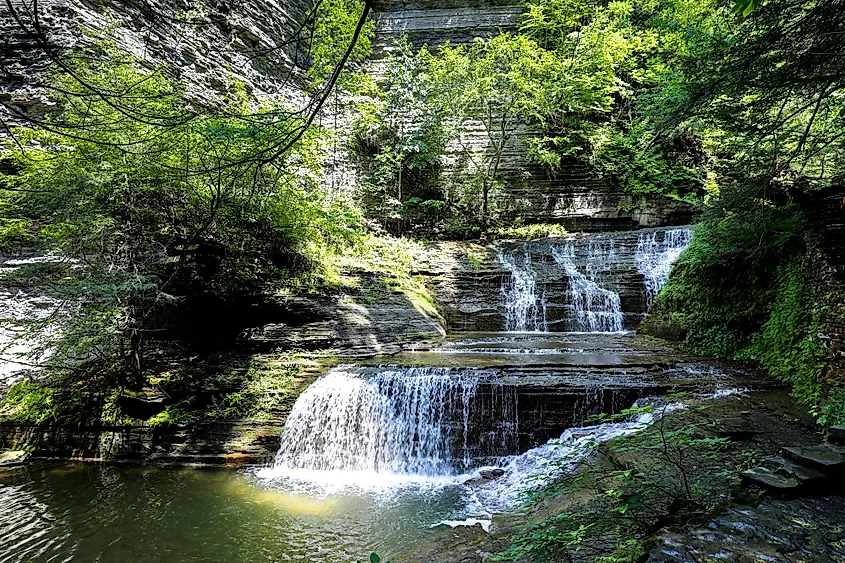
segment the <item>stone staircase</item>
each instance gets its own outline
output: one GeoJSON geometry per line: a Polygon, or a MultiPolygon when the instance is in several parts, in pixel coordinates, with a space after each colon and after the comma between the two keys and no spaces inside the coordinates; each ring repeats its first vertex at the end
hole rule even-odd
{"type": "Polygon", "coordinates": [[[815,492],[830,491],[831,487],[845,475],[845,426],[835,426],[830,429],[831,442],[814,445],[782,447],[779,455],[766,456],[760,466],[747,470],[740,475],[744,483],[761,487],[765,490],[783,495],[811,494],[815,492]]]}

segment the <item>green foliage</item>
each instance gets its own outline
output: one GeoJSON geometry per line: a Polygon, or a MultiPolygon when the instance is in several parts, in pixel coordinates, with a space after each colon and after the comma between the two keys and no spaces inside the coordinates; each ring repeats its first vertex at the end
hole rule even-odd
{"type": "Polygon", "coordinates": [[[803,252],[803,235],[805,224],[800,214],[791,205],[779,206],[767,201],[737,195],[735,199],[723,198],[718,206],[707,211],[703,222],[698,225],[692,242],[677,263],[664,290],[656,300],[650,315],[656,317],[672,315],[687,330],[686,343],[695,352],[726,358],[734,357],[751,343],[752,335],[759,331],[768,318],[770,305],[776,297],[775,280],[781,267],[803,252]]]}
{"type": "Polygon", "coordinates": [[[289,397],[290,387],[301,371],[301,367],[295,355],[287,354],[260,363],[255,359],[251,360],[247,368],[214,369],[210,372],[186,368],[158,382],[158,386],[172,394],[184,395],[201,391],[204,396],[210,396],[210,400],[201,401],[198,395],[192,395],[178,402],[167,405],[164,410],[147,421],[151,426],[162,426],[204,421],[255,419],[268,419],[289,397]]]}
{"type": "Polygon", "coordinates": [[[415,52],[404,38],[396,43],[396,49],[386,61],[385,79],[373,93],[373,98],[358,105],[353,126],[352,148],[361,160],[364,171],[361,186],[363,193],[362,204],[366,214],[378,220],[381,226],[399,234],[408,229],[429,232],[451,215],[438,180],[441,167],[440,159],[447,137],[444,120],[449,110],[436,83],[429,78],[428,67],[432,57],[425,47],[415,52]]]}
{"type": "Polygon", "coordinates": [[[804,269],[811,266],[801,259],[795,259],[780,269],[776,283],[776,293],[770,315],[760,332],[755,334],[751,344],[741,355],[757,360],[773,376],[792,385],[794,396],[803,404],[813,407],[820,424],[839,423],[843,419],[832,415],[831,409],[837,406],[827,403],[827,390],[822,379],[823,370],[829,355],[818,336],[825,329],[820,321],[820,311],[814,301],[810,288],[805,284],[804,269]]]}
{"type": "Polygon", "coordinates": [[[554,236],[564,236],[568,234],[565,228],[558,224],[545,224],[540,223],[520,226],[496,227],[490,230],[490,234],[502,238],[525,239],[533,239],[554,236]]]}
{"type": "Polygon", "coordinates": [[[470,45],[444,46],[430,64],[430,74],[446,95],[454,137],[458,139],[480,121],[486,135],[487,145],[482,149],[463,145],[459,160],[461,170],[452,179],[449,185],[449,197],[460,203],[481,221],[484,228],[496,217],[490,201],[502,184],[500,169],[506,148],[513,143],[520,124],[545,119],[561,101],[560,90],[554,87],[559,79],[560,64],[557,58],[539,47],[533,40],[525,36],[503,33],[488,40],[477,39],[470,45]]]}
{"type": "Polygon", "coordinates": [[[357,215],[341,201],[326,202],[319,188],[321,143],[319,129],[311,128],[291,150],[269,162],[255,156],[273,151],[279,140],[302,126],[301,119],[272,106],[246,121],[231,116],[248,109],[234,104],[225,116],[195,116],[181,91],[158,71],[140,70],[129,57],[106,46],[97,46],[90,57],[73,58],[75,75],[87,84],[121,97],[121,105],[106,97],[85,96],[83,83],[57,72],[51,77],[58,112],[45,128],[15,130],[16,141],[3,144],[2,157],[11,161],[15,174],[0,175],[0,213],[4,230],[19,238],[25,230],[39,249],[63,257],[47,269],[33,271],[61,302],[58,313],[47,320],[60,322],[63,330],[50,330],[40,321],[27,329],[40,335],[39,353],[50,350],[51,366],[80,361],[124,364],[128,377],[122,384],[142,385],[144,346],[150,335],[166,328],[167,319],[186,296],[208,293],[221,297],[266,287],[283,277],[316,268],[327,247],[354,239],[357,215]],[[64,130],[85,130],[85,136],[66,136],[64,130]]]}
{"type": "Polygon", "coordinates": [[[718,206],[708,211],[691,244],[682,255],[644,325],[647,331],[653,319],[666,319],[682,327],[685,332],[685,343],[694,352],[725,358],[756,360],[774,377],[791,384],[796,400],[811,408],[822,424],[836,423],[845,419],[838,382],[826,380],[822,375],[830,354],[818,336],[825,331],[820,319],[827,303],[825,297],[808,280],[818,266],[811,261],[804,246],[804,233],[807,228],[801,214],[790,204],[778,206],[770,201],[752,198],[734,189],[722,198],[718,206]]]}
{"type": "Polygon", "coordinates": [[[557,109],[541,122],[548,129],[545,136],[528,140],[528,155],[535,163],[543,165],[553,175],[564,162],[576,157],[597,168],[599,174],[633,194],[663,194],[697,201],[702,198],[711,158],[702,147],[700,127],[693,123],[669,131],[656,128],[663,115],[673,112],[684,97],[683,79],[679,72],[689,60],[711,55],[712,47],[721,37],[727,13],[716,8],[715,3],[684,0],[660,3],[649,1],[598,3],[587,0],[541,0],[528,2],[521,29],[562,61],[562,72],[556,79],[562,89],[557,109]]]}
{"type": "Polygon", "coordinates": [[[33,235],[33,225],[30,220],[17,218],[0,219],[0,249],[4,249],[8,251],[14,251],[26,246],[34,244],[35,238],[33,235]]]}
{"type": "MultiPolygon", "coordinates": [[[[355,29],[364,8],[364,2],[360,0],[322,0],[319,4],[317,16],[309,39],[311,60],[308,73],[315,82],[320,83],[327,80],[341,60],[351,42],[355,29]]],[[[365,24],[351,54],[350,61],[360,61],[371,55],[371,40],[373,33],[373,22],[370,18],[365,24]]]]}
{"type": "Polygon", "coordinates": [[[68,379],[52,384],[48,382],[27,380],[16,383],[8,389],[0,402],[0,421],[26,422],[37,424],[56,424],[69,427],[75,427],[85,425],[96,425],[102,422],[114,423],[120,420],[115,404],[116,396],[114,392],[108,391],[92,392],[80,386],[63,385],[68,379]]]}
{"type": "MultiPolygon", "coordinates": [[[[663,526],[686,521],[711,510],[721,501],[733,475],[715,471],[729,443],[727,439],[711,436],[705,422],[667,421],[663,415],[653,427],[640,433],[618,438],[603,446],[601,454],[588,456],[575,471],[562,474],[558,480],[532,493],[528,498],[531,504],[549,502],[549,497],[558,497],[551,502],[564,502],[562,511],[528,526],[522,534],[512,538],[512,545],[498,556],[497,560],[565,561],[578,560],[611,563],[636,563],[646,554],[646,539],[663,526]]],[[[588,452],[596,448],[596,444],[587,444],[588,452]]],[[[587,452],[575,452],[580,457],[587,452]]],[[[562,460],[567,467],[570,460],[562,460]]]]}

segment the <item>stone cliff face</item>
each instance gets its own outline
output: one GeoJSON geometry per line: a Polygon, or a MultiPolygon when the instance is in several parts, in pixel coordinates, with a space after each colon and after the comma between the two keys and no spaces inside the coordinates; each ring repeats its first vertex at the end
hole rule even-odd
{"type": "MultiPolygon", "coordinates": [[[[75,0],[50,0],[39,4],[39,22],[47,40],[61,52],[91,40],[82,31],[116,27],[120,45],[151,67],[163,66],[168,74],[184,82],[191,100],[213,106],[227,98],[236,84],[241,84],[255,103],[269,99],[294,101],[301,97],[303,71],[309,63],[293,39],[312,4],[311,0],[261,0],[256,2],[205,0],[190,4],[167,0],[141,4],[116,0],[93,4],[75,0]]],[[[506,147],[500,167],[504,188],[493,196],[505,221],[529,223],[558,223],[573,231],[604,231],[690,223],[695,213],[688,205],[661,199],[631,196],[596,175],[595,171],[577,162],[565,166],[554,176],[527,162],[523,139],[532,131],[520,125],[506,147]]],[[[413,2],[382,1],[374,9],[375,33],[370,71],[378,77],[381,62],[401,35],[406,34],[413,45],[436,48],[446,43],[461,44],[517,28],[522,5],[512,1],[475,2],[467,0],[424,0],[413,2]]],[[[4,122],[21,123],[26,115],[40,115],[50,110],[50,103],[38,83],[51,59],[32,32],[32,19],[23,18],[24,30],[5,4],[0,8],[0,99],[14,111],[2,108],[4,122]]],[[[444,156],[444,182],[460,182],[465,152],[478,153],[485,151],[491,142],[481,122],[471,122],[461,138],[451,141],[444,156]]],[[[336,148],[327,166],[327,189],[349,189],[355,182],[355,173],[344,148],[336,148]]],[[[345,101],[335,102],[324,110],[320,123],[345,135],[345,101]]]]}
{"type": "MultiPolygon", "coordinates": [[[[292,40],[311,5],[310,0],[263,0],[259,2],[210,0],[186,3],[178,0],[155,0],[139,3],[118,0],[90,3],[79,0],[48,0],[38,3],[38,23],[44,32],[44,36],[58,53],[92,40],[82,30],[93,29],[93,35],[114,26],[120,47],[128,50],[150,67],[163,66],[172,77],[183,80],[191,98],[201,103],[215,105],[239,82],[255,100],[295,98],[305,61],[292,40]]],[[[0,100],[25,114],[41,115],[50,108],[44,92],[37,84],[51,60],[38,37],[33,34],[33,19],[26,16],[23,2],[13,2],[14,15],[5,3],[0,8],[0,100]],[[15,15],[22,18],[23,27],[15,19],[15,15]]]]}
{"type": "Polygon", "coordinates": [[[827,301],[821,320],[825,327],[824,341],[831,353],[831,358],[825,376],[834,385],[845,381],[845,243],[845,186],[835,186],[826,190],[811,194],[809,200],[803,203],[814,231],[809,233],[807,239],[810,256],[815,259],[814,267],[807,269],[807,283],[818,296],[826,296],[827,301]]]}
{"type": "MultiPolygon", "coordinates": [[[[632,196],[608,180],[600,178],[594,169],[577,161],[566,162],[554,176],[528,161],[524,139],[534,133],[524,124],[516,127],[503,152],[500,170],[504,188],[492,196],[505,222],[562,224],[569,231],[609,231],[671,225],[685,225],[693,222],[697,212],[688,204],[657,197],[632,196]]],[[[415,48],[426,46],[433,50],[447,43],[457,45],[470,43],[476,38],[490,37],[500,32],[515,32],[524,6],[519,1],[481,2],[467,0],[418,0],[412,2],[386,1],[377,3],[375,9],[375,36],[370,72],[377,76],[381,73],[382,61],[393,49],[393,44],[404,34],[415,48]]],[[[461,137],[450,142],[444,155],[444,182],[460,182],[465,153],[480,154],[489,149],[491,141],[481,121],[475,120],[469,122],[461,137]]]]}

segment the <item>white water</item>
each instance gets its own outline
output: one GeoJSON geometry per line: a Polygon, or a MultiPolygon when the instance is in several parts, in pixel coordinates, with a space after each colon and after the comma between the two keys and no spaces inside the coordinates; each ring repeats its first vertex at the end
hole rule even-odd
{"type": "Polygon", "coordinates": [[[536,277],[534,272],[530,253],[526,251],[522,254],[507,254],[499,253],[498,257],[501,264],[505,266],[511,273],[511,279],[502,283],[501,292],[504,300],[505,310],[505,330],[519,332],[544,332],[549,330],[546,321],[545,296],[537,297],[536,277]]]}
{"type": "MultiPolygon", "coordinates": [[[[568,279],[568,302],[573,310],[571,330],[585,332],[621,332],[625,326],[620,294],[605,286],[613,268],[628,261],[617,255],[616,240],[609,237],[589,237],[551,245],[551,255],[568,279]]],[[[505,330],[511,332],[548,332],[547,308],[556,304],[548,304],[545,291],[539,288],[531,253],[527,249],[511,253],[498,253],[499,262],[512,274],[503,281],[500,291],[504,304],[505,330]]],[[[665,285],[672,267],[692,239],[692,230],[687,228],[639,233],[633,259],[637,272],[642,275],[647,310],[665,285]]]]}
{"type": "Polygon", "coordinates": [[[662,232],[641,233],[638,238],[635,256],[635,261],[638,272],[644,276],[644,282],[647,305],[649,309],[657,296],[665,285],[672,267],[692,239],[692,230],[686,228],[669,230],[662,232]]]}
{"type": "MultiPolygon", "coordinates": [[[[559,438],[520,454],[503,459],[501,466],[506,472],[502,477],[476,488],[475,493],[479,506],[490,513],[503,511],[518,505],[521,498],[527,491],[538,488],[550,482],[556,477],[572,468],[587,456],[594,452],[598,445],[611,439],[635,433],[645,428],[663,414],[682,408],[682,404],[674,403],[655,406],[654,411],[640,414],[627,421],[571,428],[565,430],[559,438]]],[[[644,406],[647,401],[639,401],[634,403],[633,407],[644,406]]]]}
{"type": "Polygon", "coordinates": [[[300,396],[286,424],[274,466],[257,472],[258,479],[268,482],[300,483],[300,490],[334,493],[342,491],[366,491],[391,495],[410,487],[437,490],[451,486],[463,490],[464,508],[453,518],[440,523],[448,526],[488,524],[484,518],[517,505],[524,492],[547,483],[591,453],[600,442],[641,430],[654,420],[655,414],[643,413],[628,421],[566,429],[560,437],[518,455],[484,456],[494,464],[473,469],[472,445],[465,442],[473,424],[496,427],[494,441],[514,451],[517,427],[515,402],[510,402],[506,388],[485,399],[489,405],[480,404],[478,390],[479,377],[452,373],[446,368],[419,368],[383,369],[369,374],[362,368],[347,366],[330,370],[300,396]],[[471,485],[467,482],[478,479],[481,471],[495,467],[505,470],[503,476],[471,485]],[[503,427],[490,422],[507,419],[503,427]]]}
{"type": "Polygon", "coordinates": [[[274,466],[276,470],[302,470],[320,472],[346,471],[436,477],[455,475],[472,464],[471,447],[477,446],[494,450],[512,448],[516,438],[516,395],[494,385],[489,396],[476,398],[479,380],[486,372],[474,371],[454,371],[449,368],[380,368],[374,372],[348,365],[330,370],[309,387],[298,399],[286,423],[274,466]],[[469,442],[473,415],[499,418],[492,435],[481,436],[473,435],[473,444],[469,442]]]}
{"type": "Polygon", "coordinates": [[[623,317],[619,293],[600,287],[596,281],[596,276],[605,269],[615,253],[611,239],[608,249],[602,252],[602,248],[592,241],[589,248],[590,259],[587,266],[588,275],[579,272],[574,262],[575,256],[575,245],[571,240],[564,244],[552,246],[552,255],[557,264],[563,268],[569,279],[568,291],[570,295],[575,316],[576,330],[588,332],[618,332],[623,330],[623,317]]]}

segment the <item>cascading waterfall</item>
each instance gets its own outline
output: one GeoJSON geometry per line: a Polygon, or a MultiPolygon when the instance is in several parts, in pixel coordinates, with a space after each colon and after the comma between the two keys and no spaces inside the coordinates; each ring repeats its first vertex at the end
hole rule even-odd
{"type": "Polygon", "coordinates": [[[516,392],[492,384],[493,391],[483,398],[479,391],[479,380],[486,372],[431,367],[415,368],[360,368],[345,366],[332,369],[323,375],[298,398],[286,423],[274,469],[322,471],[360,471],[429,476],[453,475],[472,466],[474,455],[504,455],[513,451],[517,443],[516,392]],[[501,419],[501,423],[484,435],[477,434],[482,426],[479,421],[501,419]]]}
{"type": "Polygon", "coordinates": [[[672,267],[683,251],[691,242],[693,233],[691,229],[684,228],[669,230],[662,232],[641,233],[638,238],[635,254],[635,261],[638,272],[644,276],[644,283],[647,307],[650,309],[655,299],[666,283],[672,267]],[[657,236],[662,234],[662,240],[657,236]]]}
{"type": "Polygon", "coordinates": [[[499,253],[498,257],[501,264],[505,266],[511,273],[511,279],[502,283],[501,292],[504,299],[505,311],[505,330],[519,332],[543,332],[549,330],[546,321],[545,300],[544,296],[537,297],[536,281],[530,253],[526,251],[521,254],[509,254],[499,253]]]}
{"type": "Polygon", "coordinates": [[[623,317],[619,293],[600,287],[596,281],[596,277],[609,262],[608,258],[609,252],[614,252],[612,239],[606,251],[594,243],[589,248],[588,275],[579,272],[574,262],[575,256],[575,244],[569,240],[565,244],[552,246],[552,255],[557,264],[563,268],[569,279],[568,290],[571,296],[576,325],[579,331],[594,332],[615,332],[623,330],[623,317]]]}

